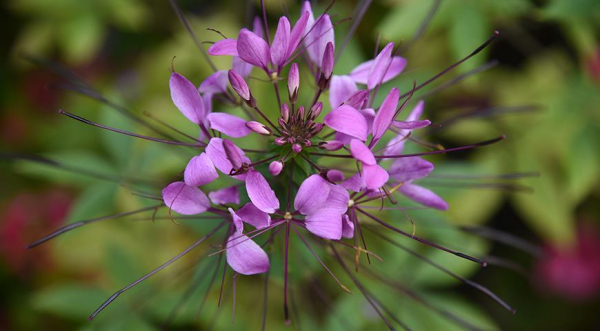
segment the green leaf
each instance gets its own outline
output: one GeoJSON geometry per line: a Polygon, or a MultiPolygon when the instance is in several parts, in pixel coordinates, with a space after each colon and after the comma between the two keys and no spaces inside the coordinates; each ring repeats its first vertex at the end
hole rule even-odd
{"type": "Polygon", "coordinates": [[[107,296],[106,292],[97,288],[87,286],[70,284],[62,284],[55,286],[46,288],[34,294],[31,299],[34,309],[43,312],[66,318],[77,320],[84,320],[97,308],[98,304],[104,301],[107,296]]]}

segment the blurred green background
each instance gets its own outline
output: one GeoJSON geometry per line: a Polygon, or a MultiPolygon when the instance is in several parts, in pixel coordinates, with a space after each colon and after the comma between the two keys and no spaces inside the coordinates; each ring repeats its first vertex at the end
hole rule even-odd
{"type": "MultiPolygon", "coordinates": [[[[385,255],[384,271],[435,303],[486,329],[527,330],[600,330],[600,34],[600,0],[443,0],[423,36],[413,43],[411,39],[433,5],[431,0],[380,0],[373,3],[335,70],[340,75],[372,56],[379,33],[382,41],[402,42],[408,65],[402,76],[385,86],[399,86],[404,92],[470,53],[497,29],[502,37],[485,51],[417,95],[426,100],[425,114],[435,125],[426,139],[450,147],[507,134],[508,139],[499,144],[465,153],[435,157],[436,171],[426,184],[449,201],[451,209],[446,213],[412,212],[418,232],[456,249],[512,264],[483,268],[407,242],[411,247],[458,274],[477,281],[496,292],[519,311],[513,316],[478,292],[388,246],[371,248],[385,255]],[[494,186],[498,181],[442,180],[444,176],[483,175],[532,171],[541,175],[518,182],[525,187],[494,186]],[[534,255],[501,242],[502,237],[494,231],[492,241],[460,231],[459,226],[481,226],[517,236],[534,248],[534,255]],[[493,60],[495,66],[439,91],[434,89],[493,60]]],[[[172,105],[168,89],[169,66],[174,55],[176,69],[198,84],[212,72],[166,0],[6,0],[0,7],[2,62],[0,81],[0,146],[2,153],[40,155],[88,170],[166,183],[181,171],[191,154],[186,150],[141,141],[86,126],[56,114],[60,108],[108,125],[144,134],[152,133],[101,103],[50,86],[64,79],[44,67],[31,64],[26,55],[51,60],[70,68],[108,98],[139,114],[149,113],[192,135],[195,130],[172,105]]],[[[124,295],[92,323],[86,318],[101,302],[114,292],[180,252],[209,228],[200,221],[110,221],[84,227],[30,251],[23,246],[66,223],[144,207],[153,204],[116,184],[4,157],[0,163],[0,330],[158,330],[187,288],[205,268],[197,259],[211,249],[206,247],[124,295]]],[[[267,329],[382,330],[384,326],[357,293],[346,297],[317,265],[304,269],[299,262],[312,257],[304,252],[293,270],[300,326],[285,327],[282,321],[280,271],[273,271],[267,329]],[[304,286],[319,278],[331,299],[320,312],[317,299],[303,296],[304,286]]],[[[236,320],[232,325],[230,299],[217,314],[217,292],[210,294],[204,311],[196,317],[203,293],[198,290],[167,329],[208,329],[216,319],[215,329],[260,329],[262,278],[252,278],[239,283],[236,320]]],[[[231,37],[259,11],[258,2],[185,0],[178,1],[201,41],[219,40],[211,27],[231,37]]],[[[373,281],[367,282],[413,330],[449,330],[457,327],[407,298],[373,281]]],[[[299,9],[299,1],[269,0],[266,4],[271,25],[288,10],[295,22],[299,9]]],[[[335,22],[353,15],[355,1],[337,1],[332,11],[335,22]]],[[[337,41],[340,45],[352,23],[342,23],[336,30],[337,41]]],[[[259,100],[268,98],[271,92],[258,85],[252,89],[259,100]]],[[[221,58],[215,60],[220,69],[226,69],[230,60],[221,58]]],[[[314,12],[320,12],[327,4],[321,1],[314,12]]]]}

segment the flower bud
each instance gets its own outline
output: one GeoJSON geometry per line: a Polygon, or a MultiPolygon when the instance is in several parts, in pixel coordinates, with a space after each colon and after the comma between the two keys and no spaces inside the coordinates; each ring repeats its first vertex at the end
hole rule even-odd
{"type": "Polygon", "coordinates": [[[271,129],[270,129],[261,123],[254,121],[249,121],[245,123],[246,127],[256,133],[263,135],[271,135],[272,133],[271,129]]]}
{"type": "Polygon", "coordinates": [[[313,120],[318,117],[321,113],[323,108],[323,104],[322,102],[318,102],[314,104],[310,111],[309,118],[313,120]]]}
{"type": "Polygon", "coordinates": [[[249,102],[253,99],[249,88],[244,78],[232,70],[229,70],[228,75],[229,81],[231,85],[234,90],[244,101],[249,102]]]}
{"type": "Polygon", "coordinates": [[[336,151],[341,149],[344,145],[342,142],[335,140],[329,140],[331,141],[321,142],[319,144],[319,148],[324,149],[330,151],[336,151]]]}
{"type": "Polygon", "coordinates": [[[322,61],[321,68],[323,76],[327,81],[330,79],[333,72],[334,62],[335,61],[334,56],[334,47],[332,43],[328,42],[325,49],[322,61]]]}
{"type": "Polygon", "coordinates": [[[344,174],[341,171],[333,169],[329,169],[326,173],[326,178],[331,182],[335,183],[343,181],[345,178],[344,174]]]}
{"type": "Polygon", "coordinates": [[[236,145],[232,142],[228,140],[223,140],[223,147],[227,158],[232,165],[235,170],[239,169],[242,167],[243,163],[242,155],[240,154],[239,150],[236,145]]]}
{"type": "Polygon", "coordinates": [[[313,125],[309,133],[312,136],[314,136],[321,132],[323,128],[323,124],[321,123],[317,123],[313,125]]]}
{"type": "Polygon", "coordinates": [[[298,113],[297,115],[300,120],[303,119],[304,119],[305,113],[305,109],[303,106],[299,107],[297,114],[298,113]]]}
{"type": "Polygon", "coordinates": [[[281,118],[286,122],[288,122],[290,114],[290,110],[287,104],[285,103],[283,103],[281,107],[281,118]]]}
{"type": "Polygon", "coordinates": [[[294,153],[300,153],[302,150],[302,146],[300,144],[296,143],[295,142],[292,146],[292,149],[294,153]]]}
{"type": "Polygon", "coordinates": [[[274,161],[270,163],[269,168],[269,172],[274,176],[278,176],[281,172],[283,168],[284,164],[282,162],[278,161],[274,161]]]}
{"type": "Polygon", "coordinates": [[[287,142],[286,138],[284,137],[279,137],[275,139],[274,142],[276,145],[280,145],[281,146],[286,144],[287,142]]]}
{"type": "Polygon", "coordinates": [[[300,80],[299,73],[299,69],[297,63],[293,63],[290,68],[289,72],[288,81],[288,90],[290,101],[294,103],[295,102],[297,101],[298,92],[300,80]]]}

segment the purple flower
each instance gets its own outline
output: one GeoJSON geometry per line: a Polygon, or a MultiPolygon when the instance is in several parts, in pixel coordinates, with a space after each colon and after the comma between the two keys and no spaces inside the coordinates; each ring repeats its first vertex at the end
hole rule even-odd
{"type": "Polygon", "coordinates": [[[235,230],[229,237],[226,244],[226,258],[229,265],[234,271],[244,275],[249,275],[263,273],[268,270],[270,265],[268,256],[261,247],[247,236],[243,234],[243,223],[251,224],[259,229],[268,226],[270,219],[268,215],[263,214],[250,204],[247,204],[236,214],[232,208],[228,209],[232,217],[235,230]],[[264,220],[266,216],[269,219],[264,226],[257,220],[264,220]]]}
{"type": "Polygon", "coordinates": [[[294,202],[294,208],[306,217],[304,221],[307,230],[320,237],[327,239],[337,240],[342,237],[342,216],[348,208],[349,194],[343,187],[331,184],[318,175],[312,175],[305,180],[300,187],[296,195],[294,202]]]}
{"type": "Polygon", "coordinates": [[[308,18],[305,31],[304,44],[307,50],[310,60],[320,68],[327,44],[330,43],[335,47],[335,39],[333,26],[330,18],[328,14],[324,14],[315,20],[313,14],[311,6],[309,1],[304,1],[301,12],[304,15],[308,14],[308,18]]]}

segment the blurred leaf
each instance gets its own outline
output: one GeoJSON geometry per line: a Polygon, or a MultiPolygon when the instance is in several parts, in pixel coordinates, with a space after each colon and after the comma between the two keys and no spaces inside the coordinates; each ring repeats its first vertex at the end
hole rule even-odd
{"type": "Polygon", "coordinates": [[[61,45],[63,50],[70,62],[79,64],[90,59],[97,51],[103,40],[105,33],[101,22],[95,16],[89,15],[81,15],[62,23],[59,33],[58,41],[61,45]]]}
{"type": "MultiPolygon", "coordinates": [[[[102,130],[101,137],[103,144],[119,167],[121,169],[126,167],[130,160],[132,153],[131,149],[136,138],[106,130],[102,130]]],[[[136,130],[130,119],[126,118],[115,110],[107,106],[103,105],[100,109],[100,123],[107,126],[117,128],[124,131],[136,132],[136,130]]]]}
{"type": "MultiPolygon", "coordinates": [[[[456,60],[463,58],[474,50],[486,40],[492,33],[488,19],[488,15],[482,11],[478,4],[473,2],[467,2],[465,5],[460,7],[460,10],[455,10],[454,15],[453,24],[450,25],[449,34],[450,43],[452,52],[456,60]]],[[[461,72],[467,72],[482,64],[486,55],[479,54],[457,68],[461,72]]]]}
{"type": "Polygon", "coordinates": [[[32,298],[32,304],[35,309],[43,312],[66,318],[77,320],[86,320],[89,315],[97,308],[98,304],[104,301],[107,297],[107,293],[100,289],[88,286],[69,284],[56,285],[58,286],[49,287],[37,292],[32,298]]]}
{"type": "Polygon", "coordinates": [[[90,186],[83,191],[71,208],[68,218],[68,223],[70,223],[95,217],[108,215],[112,212],[113,208],[114,197],[118,186],[112,183],[98,183],[98,184],[90,186]]]}

